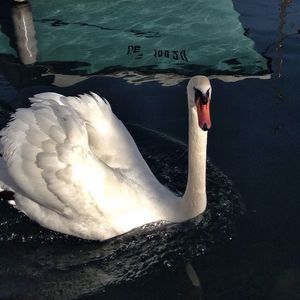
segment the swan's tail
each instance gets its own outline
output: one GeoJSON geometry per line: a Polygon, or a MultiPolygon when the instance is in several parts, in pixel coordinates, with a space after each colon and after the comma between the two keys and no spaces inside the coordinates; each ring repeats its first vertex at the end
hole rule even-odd
{"type": "MultiPolygon", "coordinates": [[[[14,192],[13,187],[14,185],[7,171],[7,169],[6,164],[4,160],[1,155],[0,160],[0,193],[3,192],[9,191],[10,192],[14,192]]],[[[8,199],[8,203],[14,206],[16,205],[14,200],[12,199],[8,199]]]]}
{"type": "Polygon", "coordinates": [[[9,181],[9,176],[6,169],[6,165],[4,160],[1,156],[0,159],[0,192],[8,190],[11,190],[8,183],[9,181]]]}

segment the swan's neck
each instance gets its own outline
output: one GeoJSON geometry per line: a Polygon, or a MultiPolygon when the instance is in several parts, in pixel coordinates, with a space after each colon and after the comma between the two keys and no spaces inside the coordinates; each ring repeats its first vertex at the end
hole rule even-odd
{"type": "Polygon", "coordinates": [[[186,189],[183,198],[183,210],[186,215],[187,219],[197,216],[205,210],[207,201],[206,198],[206,158],[207,136],[207,132],[201,130],[198,124],[198,118],[196,110],[189,108],[189,143],[188,166],[188,177],[186,189]]]}

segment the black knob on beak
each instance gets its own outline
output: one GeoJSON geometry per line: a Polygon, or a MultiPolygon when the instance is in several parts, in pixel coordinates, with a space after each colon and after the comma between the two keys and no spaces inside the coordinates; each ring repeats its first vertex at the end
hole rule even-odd
{"type": "Polygon", "coordinates": [[[208,127],[206,123],[205,122],[202,128],[203,131],[207,131],[208,129],[208,127]]]}

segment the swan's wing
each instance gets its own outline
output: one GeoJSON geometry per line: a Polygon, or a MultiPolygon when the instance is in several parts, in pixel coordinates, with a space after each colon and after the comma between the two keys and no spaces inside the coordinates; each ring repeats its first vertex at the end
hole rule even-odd
{"type": "MultiPolygon", "coordinates": [[[[57,215],[63,218],[74,219],[83,226],[87,219],[91,222],[102,214],[102,206],[106,182],[114,180],[114,174],[111,168],[104,163],[95,158],[89,147],[88,135],[85,124],[76,111],[61,101],[64,97],[57,94],[52,94],[52,101],[44,100],[38,94],[30,109],[18,109],[11,122],[1,132],[1,141],[3,149],[3,157],[6,162],[7,170],[12,182],[12,189],[21,196],[16,201],[17,206],[31,217],[46,227],[67,233],[75,234],[66,228],[59,228],[54,224],[47,224],[47,216],[57,215]],[[78,216],[84,216],[84,220],[80,220],[78,216]],[[43,214],[38,213],[41,208],[43,214]],[[34,207],[38,208],[35,213],[34,207]]],[[[9,181],[4,184],[9,187],[9,181]]],[[[54,219],[49,217],[49,222],[54,219]]]]}
{"type": "Polygon", "coordinates": [[[90,94],[79,95],[78,97],[71,97],[73,96],[64,97],[55,93],[44,93],[35,95],[35,97],[30,99],[34,106],[41,103],[51,105],[55,103],[69,107],[77,113],[79,117],[85,124],[88,135],[88,142],[91,150],[95,156],[109,166],[115,169],[125,169],[138,170],[144,174],[151,173],[147,165],[141,155],[133,139],[123,124],[115,115],[112,111],[108,101],[91,92],[90,94]]]}
{"type": "Polygon", "coordinates": [[[89,144],[92,151],[97,157],[111,167],[116,169],[137,170],[142,173],[150,175],[150,170],[142,157],[133,139],[124,125],[116,116],[112,111],[108,101],[91,92],[90,94],[81,95],[78,97],[66,97],[67,102],[80,116],[85,121],[89,139],[89,144]]]}
{"type": "Polygon", "coordinates": [[[3,158],[1,156],[0,158],[0,192],[5,191],[14,191],[15,189],[15,184],[12,179],[8,173],[7,167],[5,162],[3,158]]]}

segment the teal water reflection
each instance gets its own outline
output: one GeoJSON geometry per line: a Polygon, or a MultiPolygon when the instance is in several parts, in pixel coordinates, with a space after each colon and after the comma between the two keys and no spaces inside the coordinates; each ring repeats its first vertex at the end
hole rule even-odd
{"type": "MultiPolygon", "coordinates": [[[[78,68],[85,72],[91,73],[103,70],[112,70],[126,68],[147,68],[147,71],[171,70],[182,73],[204,73],[257,74],[268,73],[267,62],[265,58],[254,50],[254,42],[244,34],[244,30],[239,20],[239,14],[235,11],[231,0],[212,1],[208,0],[199,0],[191,2],[166,0],[162,2],[157,0],[149,1],[142,0],[136,1],[104,1],[88,0],[83,2],[79,0],[72,1],[64,0],[58,1],[42,1],[32,0],[31,3],[38,47],[37,62],[54,61],[76,61],[88,64],[78,68]]],[[[0,34],[0,53],[14,54],[14,50],[10,47],[8,36],[0,34]]]]}

